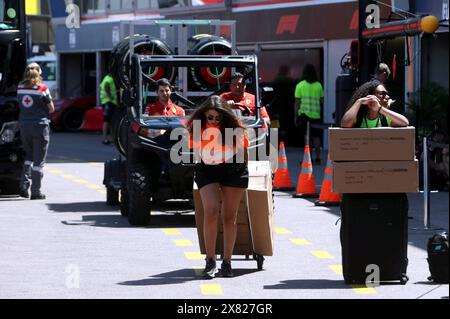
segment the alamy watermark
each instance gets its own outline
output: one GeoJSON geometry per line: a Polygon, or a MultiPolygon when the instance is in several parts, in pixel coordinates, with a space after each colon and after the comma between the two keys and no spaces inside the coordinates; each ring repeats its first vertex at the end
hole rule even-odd
{"type": "Polygon", "coordinates": [[[380,26],[380,9],[378,5],[374,4],[369,4],[366,8],[365,12],[369,14],[367,15],[365,23],[367,28],[368,29],[379,28],[380,26]]]}
{"type": "Polygon", "coordinates": [[[73,3],[68,3],[66,6],[66,13],[68,13],[68,15],[65,21],[65,24],[68,29],[80,28],[80,10],[79,6],[73,3]]]}
{"type": "Polygon", "coordinates": [[[380,280],[380,269],[378,265],[374,264],[369,264],[368,266],[367,264],[365,271],[370,274],[367,276],[365,281],[366,287],[374,287],[379,286],[380,280]]]}
{"type": "Polygon", "coordinates": [[[202,129],[201,122],[194,119],[192,132],[191,136],[186,128],[177,128],[172,130],[170,136],[170,140],[177,142],[170,148],[170,160],[175,164],[183,163],[188,164],[203,162],[207,164],[230,163],[243,163],[247,160],[257,160],[262,161],[267,160],[276,159],[278,155],[278,131],[275,129],[257,128],[259,129],[225,128],[223,134],[219,129],[213,128],[202,129]],[[247,155],[244,149],[248,150],[247,155]]]}
{"type": "Polygon", "coordinates": [[[71,289],[76,289],[80,288],[80,269],[78,265],[74,264],[68,264],[65,269],[65,273],[67,274],[65,281],[66,288],[71,289]]]}

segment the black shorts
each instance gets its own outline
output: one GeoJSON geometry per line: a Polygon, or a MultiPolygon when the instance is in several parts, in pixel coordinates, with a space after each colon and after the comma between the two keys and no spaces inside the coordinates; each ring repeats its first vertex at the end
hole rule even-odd
{"type": "Polygon", "coordinates": [[[117,107],[116,106],[116,105],[110,102],[105,103],[107,104],[102,105],[103,109],[103,114],[105,123],[106,122],[111,123],[115,111],[117,107]]]}
{"type": "Polygon", "coordinates": [[[223,186],[241,188],[248,188],[249,175],[248,171],[248,167],[246,163],[224,163],[216,165],[207,165],[203,163],[195,164],[195,181],[199,189],[209,184],[217,183],[223,186]]]}
{"type": "Polygon", "coordinates": [[[323,129],[317,128],[312,127],[312,124],[320,124],[323,122],[319,119],[312,119],[305,115],[306,114],[301,114],[299,117],[299,126],[301,131],[301,135],[305,137],[307,130],[307,123],[309,120],[310,126],[310,137],[317,137],[322,138],[323,133],[323,129]]]}

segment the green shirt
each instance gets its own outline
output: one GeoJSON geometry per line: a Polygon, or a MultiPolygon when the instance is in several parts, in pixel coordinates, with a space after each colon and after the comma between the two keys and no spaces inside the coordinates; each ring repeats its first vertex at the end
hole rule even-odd
{"type": "Polygon", "coordinates": [[[322,85],[318,82],[310,83],[304,80],[297,84],[295,91],[295,98],[300,100],[300,106],[298,110],[298,115],[304,114],[313,119],[321,119],[321,105],[320,100],[324,95],[322,85]]]}
{"type": "Polygon", "coordinates": [[[112,104],[118,105],[117,98],[117,93],[115,84],[113,79],[110,75],[106,75],[100,85],[100,96],[101,104],[103,105],[109,102],[114,103],[112,104]],[[108,82],[110,88],[111,98],[109,98],[106,91],[105,86],[108,82]]]}
{"type": "MultiPolygon", "coordinates": [[[[371,128],[380,127],[382,126],[381,119],[378,117],[374,119],[369,119],[366,117],[364,117],[361,124],[360,128],[371,128]]],[[[391,121],[389,117],[386,117],[386,120],[389,127],[391,127],[391,121]]],[[[356,117],[355,119],[355,124],[356,122],[356,117]]]]}

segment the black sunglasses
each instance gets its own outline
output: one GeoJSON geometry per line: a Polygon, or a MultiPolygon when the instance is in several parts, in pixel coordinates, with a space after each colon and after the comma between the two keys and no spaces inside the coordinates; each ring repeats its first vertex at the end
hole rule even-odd
{"type": "Polygon", "coordinates": [[[220,115],[218,116],[207,116],[207,119],[210,121],[220,121],[222,120],[222,116],[220,115]]]}

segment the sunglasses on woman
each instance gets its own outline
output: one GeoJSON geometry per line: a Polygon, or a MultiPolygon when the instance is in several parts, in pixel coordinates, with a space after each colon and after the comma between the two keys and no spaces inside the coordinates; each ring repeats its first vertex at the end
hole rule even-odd
{"type": "Polygon", "coordinates": [[[220,121],[222,120],[222,116],[218,115],[220,116],[214,116],[208,115],[207,118],[209,121],[220,121]]]}

